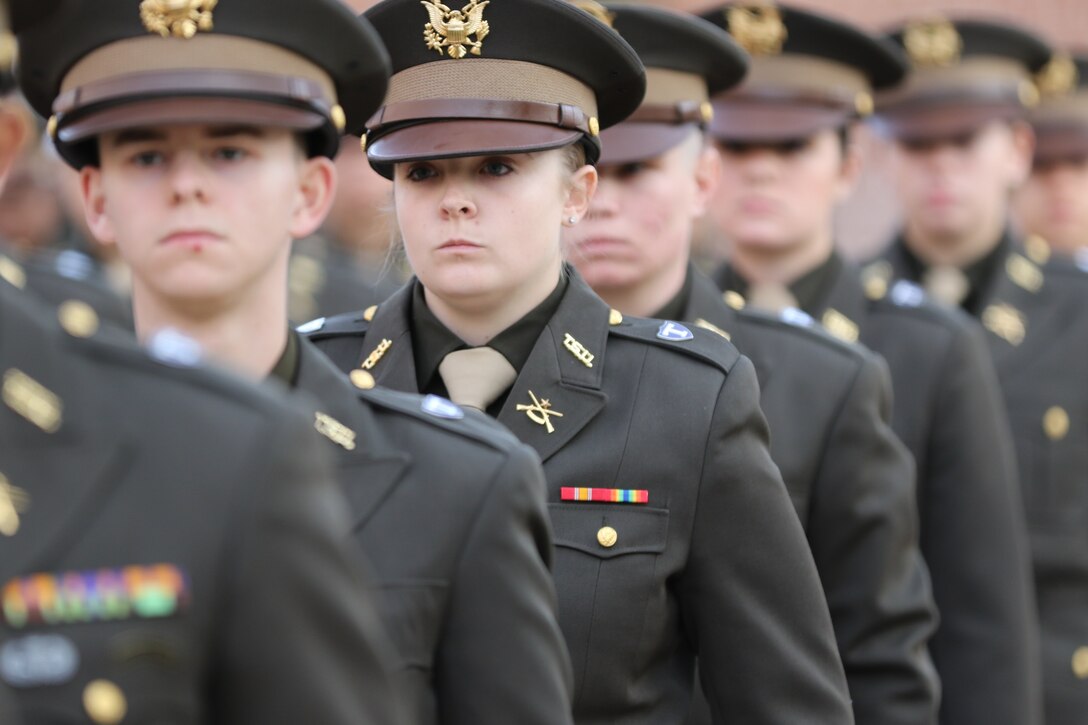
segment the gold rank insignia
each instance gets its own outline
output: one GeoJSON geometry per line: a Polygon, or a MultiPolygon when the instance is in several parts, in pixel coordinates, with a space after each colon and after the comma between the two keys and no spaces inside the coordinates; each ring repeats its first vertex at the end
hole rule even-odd
{"type": "Polygon", "coordinates": [[[594,355],[569,333],[565,333],[563,345],[577,360],[589,368],[593,368],[594,355]]]}
{"type": "Polygon", "coordinates": [[[1043,98],[1055,98],[1067,95],[1077,86],[1079,75],[1076,65],[1068,53],[1056,53],[1049,62],[1037,75],[1035,83],[1043,98]]]}
{"type": "Polygon", "coordinates": [[[961,36],[955,26],[943,17],[912,22],[906,29],[903,35],[903,44],[912,63],[918,68],[939,68],[951,66],[959,62],[963,45],[961,36]]]}
{"type": "Polygon", "coordinates": [[[730,290],[723,293],[722,298],[725,303],[734,310],[741,310],[745,308],[746,304],[745,298],[738,292],[730,290]]]}
{"type": "Polygon", "coordinates": [[[1050,246],[1046,239],[1039,235],[1031,235],[1025,241],[1025,248],[1029,258],[1037,264],[1044,265],[1049,261],[1051,254],[1050,246]]]}
{"type": "Polygon", "coordinates": [[[315,412],[315,428],[319,433],[346,450],[351,451],[356,448],[356,435],[354,431],[330,416],[321,412],[315,412]]]}
{"type": "Polygon", "coordinates": [[[3,378],[2,399],[9,408],[47,433],[54,433],[59,429],[62,418],[62,402],[56,395],[20,370],[12,368],[6,371],[3,378]]]}
{"type": "Polygon", "coordinates": [[[141,21],[149,32],[158,34],[165,38],[171,37],[189,39],[201,31],[207,32],[213,29],[213,12],[219,0],[143,0],[139,6],[141,21]]]}
{"type": "Polygon", "coordinates": [[[988,306],[984,311],[982,317],[983,325],[991,332],[1014,346],[1021,345],[1026,335],[1026,320],[1022,313],[1008,304],[996,304],[988,306]]]}
{"type": "Polygon", "coordinates": [[[364,370],[369,370],[373,369],[391,347],[393,342],[388,339],[383,339],[379,344],[368,356],[360,366],[364,370]]]}
{"type": "Polygon", "coordinates": [[[1042,271],[1028,259],[1018,254],[1011,254],[1006,261],[1006,271],[1009,277],[1015,284],[1028,291],[1034,293],[1039,291],[1043,285],[1044,279],[1042,271]]]}
{"type": "Polygon", "coordinates": [[[859,338],[859,329],[856,323],[851,320],[840,312],[830,307],[823,315],[821,319],[821,323],[828,332],[841,340],[852,343],[856,343],[859,338]]]}
{"type": "Polygon", "coordinates": [[[25,491],[12,485],[4,475],[0,473],[0,534],[11,538],[18,532],[20,525],[20,514],[25,512],[29,506],[30,498],[25,491]]]}
{"type": "Polygon", "coordinates": [[[788,33],[779,10],[769,3],[744,6],[734,6],[725,10],[729,32],[739,44],[752,56],[776,55],[781,53],[783,45],[788,37],[788,33]]]}
{"type": "Polygon", "coordinates": [[[26,282],[26,272],[19,264],[4,255],[0,254],[0,277],[16,288],[24,289],[26,282]]]}
{"type": "Polygon", "coordinates": [[[481,56],[483,42],[490,30],[488,22],[483,19],[483,13],[490,0],[472,0],[460,10],[452,10],[447,6],[436,0],[421,0],[431,19],[424,27],[424,38],[429,49],[436,50],[441,56],[444,47],[450,59],[463,59],[469,51],[474,55],[481,56]],[[470,39],[475,34],[475,40],[470,39]],[[466,45],[471,49],[466,51],[466,45]]]}
{"type": "Polygon", "coordinates": [[[562,413],[551,409],[551,405],[549,399],[539,399],[531,390],[527,392],[532,400],[532,404],[518,404],[515,409],[520,412],[526,412],[528,418],[535,423],[546,427],[547,433],[552,434],[555,429],[551,422],[551,417],[563,417],[562,413]]]}
{"type": "Polygon", "coordinates": [[[719,335],[727,340],[731,340],[729,333],[706,320],[702,318],[698,318],[693,322],[696,326],[707,330],[719,335]]]}

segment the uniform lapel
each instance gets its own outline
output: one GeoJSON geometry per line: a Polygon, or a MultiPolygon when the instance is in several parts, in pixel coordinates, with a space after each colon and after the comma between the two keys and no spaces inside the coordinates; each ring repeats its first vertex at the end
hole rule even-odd
{"type": "Polygon", "coordinates": [[[1030,351],[1039,349],[1030,339],[1060,339],[1062,332],[1060,328],[1060,315],[1031,315],[1032,311],[1040,306],[1039,295],[1045,295],[1045,274],[1043,269],[1027,259],[1019,249],[1014,247],[1004,260],[980,298],[979,320],[987,331],[986,335],[996,369],[1004,376],[1034,356],[1030,351]],[[1015,274],[1021,283],[1013,279],[1015,274]]]}
{"type": "Polygon", "coordinates": [[[604,407],[608,396],[601,390],[609,323],[610,310],[588,287],[576,272],[569,270],[570,284],[557,310],[539,337],[527,362],[518,375],[498,419],[521,440],[534,448],[544,462],[575,437],[604,407]]]}
{"type": "Polygon", "coordinates": [[[354,448],[347,450],[342,444],[334,443],[337,467],[344,492],[352,508],[353,518],[357,527],[363,527],[369,520],[404,476],[410,462],[410,455],[380,429],[370,405],[358,399],[360,393],[351,386],[346,377],[309,342],[301,340],[298,388],[316,399],[318,413],[332,417],[336,422],[345,426],[354,434],[354,448]]]}
{"type": "Polygon", "coordinates": [[[53,432],[44,431],[7,402],[20,386],[26,393],[27,387],[5,383],[4,403],[0,403],[0,471],[11,485],[30,495],[27,508],[20,516],[20,528],[13,537],[0,537],[4,552],[0,559],[0,584],[18,574],[47,567],[56,554],[76,541],[120,482],[135,453],[137,441],[129,437],[127,424],[111,411],[99,384],[83,367],[69,362],[80,355],[72,347],[86,342],[69,338],[49,319],[45,328],[32,319],[38,313],[23,307],[23,300],[10,300],[6,289],[0,298],[0,375],[15,370],[35,381],[34,399],[60,403],[60,426],[53,432]]]}
{"type": "Polygon", "coordinates": [[[374,376],[379,385],[395,390],[418,392],[410,328],[411,301],[414,287],[419,282],[414,280],[405,285],[378,307],[377,311],[366,332],[365,343],[356,367],[365,366],[372,360],[373,365],[367,368],[374,376]]]}

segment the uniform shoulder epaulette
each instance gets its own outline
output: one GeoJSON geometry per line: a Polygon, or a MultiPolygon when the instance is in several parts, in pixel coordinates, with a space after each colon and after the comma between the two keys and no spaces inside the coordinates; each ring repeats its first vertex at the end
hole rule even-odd
{"type": "Polygon", "coordinates": [[[806,313],[795,308],[789,308],[778,315],[751,308],[746,308],[737,312],[738,320],[756,326],[762,327],[781,335],[791,337],[806,345],[815,345],[852,360],[864,357],[865,353],[859,346],[840,339],[831,334],[817,321],[806,313]]]}
{"type": "Polygon", "coordinates": [[[504,451],[520,444],[515,436],[503,426],[481,412],[459,406],[444,398],[437,396],[402,392],[379,387],[357,391],[359,397],[374,407],[412,419],[424,425],[484,444],[494,449],[504,451]]]}
{"type": "Polygon", "coordinates": [[[693,324],[689,326],[675,321],[666,321],[625,316],[621,323],[610,326],[610,333],[619,337],[641,341],[666,350],[698,359],[719,368],[728,373],[741,355],[734,346],[719,334],[699,327],[693,324]]]}
{"type": "Polygon", "coordinates": [[[329,317],[322,317],[302,324],[296,327],[296,331],[310,339],[318,340],[330,337],[355,335],[363,336],[368,329],[370,320],[373,316],[372,307],[367,310],[359,312],[344,313],[329,317]]]}

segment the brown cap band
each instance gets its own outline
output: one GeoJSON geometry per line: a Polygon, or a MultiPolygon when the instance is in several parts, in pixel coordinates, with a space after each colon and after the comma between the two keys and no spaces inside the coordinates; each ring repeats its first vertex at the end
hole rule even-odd
{"type": "Polygon", "coordinates": [[[1077,123],[1062,124],[1054,123],[1035,125],[1036,141],[1034,156],[1034,162],[1038,165],[1058,162],[1062,160],[1088,158],[1088,120],[1077,123]]]}
{"type": "Polygon", "coordinates": [[[380,129],[385,126],[401,123],[471,119],[482,121],[514,121],[554,126],[564,129],[576,130],[589,135],[596,135],[596,131],[591,127],[591,119],[579,108],[572,105],[526,101],[509,101],[489,99],[447,98],[443,99],[430,99],[392,103],[379,110],[367,124],[368,129],[380,129]]]}

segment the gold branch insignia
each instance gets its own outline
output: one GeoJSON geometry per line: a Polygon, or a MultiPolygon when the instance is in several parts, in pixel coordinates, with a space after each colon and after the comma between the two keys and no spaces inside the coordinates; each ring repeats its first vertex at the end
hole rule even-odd
{"type": "Polygon", "coordinates": [[[165,38],[171,37],[189,39],[201,31],[207,32],[213,29],[213,11],[219,0],[143,0],[140,5],[140,17],[145,27],[149,32],[158,34],[165,38]]]}
{"type": "Polygon", "coordinates": [[[962,39],[956,27],[948,20],[940,18],[912,22],[906,29],[903,36],[903,45],[913,64],[921,68],[939,68],[953,65],[959,61],[962,51],[962,39]]]}
{"type": "Polygon", "coordinates": [[[746,6],[735,6],[725,10],[730,33],[742,48],[754,56],[779,54],[788,35],[779,10],[768,4],[746,6]]]}
{"type": "Polygon", "coordinates": [[[520,404],[516,405],[516,410],[520,412],[525,412],[530,420],[539,425],[544,426],[549,434],[553,433],[555,429],[550,420],[551,417],[563,417],[562,413],[552,409],[549,399],[539,399],[531,390],[527,392],[532,400],[532,404],[520,404]]]}
{"type": "Polygon", "coordinates": [[[441,56],[444,48],[451,59],[463,59],[469,51],[474,55],[481,55],[482,45],[489,32],[489,23],[483,19],[483,13],[490,0],[472,0],[460,10],[452,10],[437,0],[422,0],[421,3],[427,10],[430,20],[424,27],[424,38],[429,49],[436,50],[441,56]],[[475,41],[470,37],[475,35],[475,41]]]}

